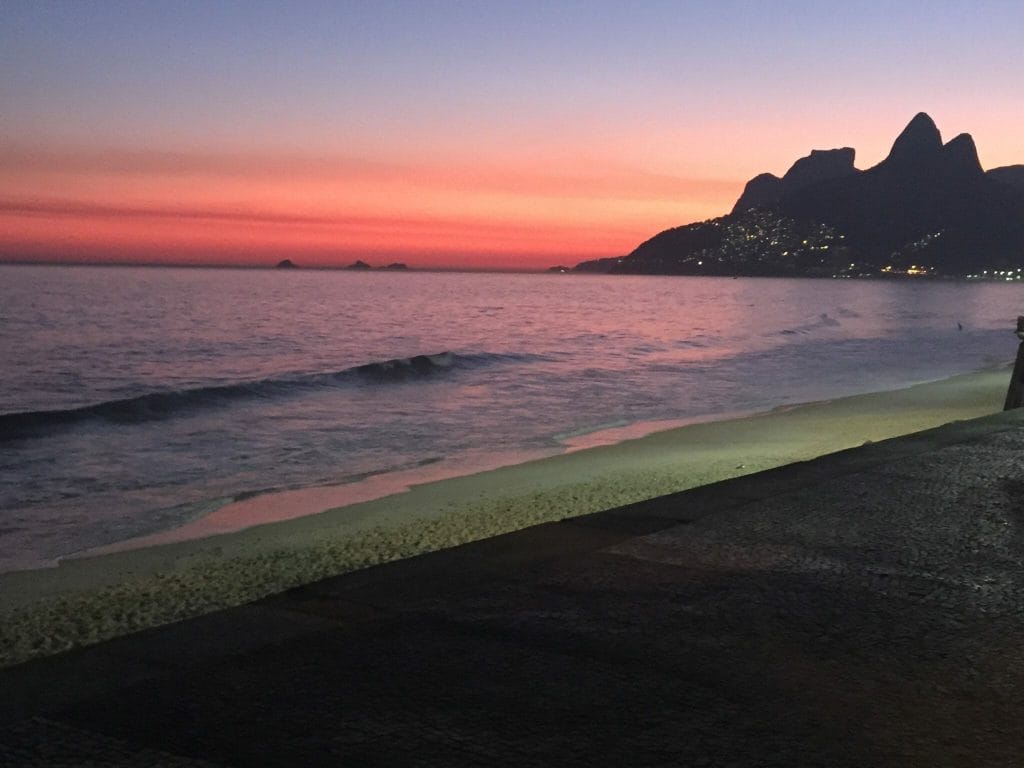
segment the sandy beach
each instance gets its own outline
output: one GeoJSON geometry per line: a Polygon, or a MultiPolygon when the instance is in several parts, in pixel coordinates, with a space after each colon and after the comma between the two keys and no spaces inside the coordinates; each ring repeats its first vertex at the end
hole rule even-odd
{"type": "MultiPolygon", "coordinates": [[[[0,574],[0,666],[248,601],[327,576],[468,542],[548,521],[594,512],[956,421],[1000,411],[1010,372],[1004,366],[892,392],[884,392],[809,404],[733,420],[688,425],[613,444],[582,449],[484,472],[418,484],[401,493],[339,505],[323,489],[253,499],[231,512],[253,527],[216,536],[220,517],[199,521],[185,540],[168,543],[176,535],[139,542],[142,547],[67,560],[60,567],[0,574]]],[[[221,531],[240,526],[238,517],[221,531]]]]}

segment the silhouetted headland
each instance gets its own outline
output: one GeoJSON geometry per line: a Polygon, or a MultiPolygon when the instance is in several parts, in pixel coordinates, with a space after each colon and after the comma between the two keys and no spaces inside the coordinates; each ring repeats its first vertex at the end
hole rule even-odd
{"type": "Polygon", "coordinates": [[[782,178],[766,172],[751,179],[731,212],[724,216],[663,231],[623,257],[583,262],[573,269],[582,272],[740,276],[920,277],[924,276],[1014,280],[1024,278],[1024,164],[983,171],[972,136],[963,133],[944,144],[932,118],[919,112],[897,137],[887,158],[865,171],[854,167],[855,149],[815,150],[795,162],[782,178]]]}

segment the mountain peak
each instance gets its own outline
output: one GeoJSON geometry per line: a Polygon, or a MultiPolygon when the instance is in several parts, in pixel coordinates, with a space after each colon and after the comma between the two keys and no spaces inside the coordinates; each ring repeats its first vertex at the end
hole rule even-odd
{"type": "Polygon", "coordinates": [[[941,135],[935,123],[930,116],[923,112],[919,112],[902,131],[895,141],[885,163],[918,163],[933,159],[942,148],[941,135]]]}
{"type": "Polygon", "coordinates": [[[977,176],[982,176],[984,172],[980,164],[975,143],[970,134],[962,133],[944,145],[942,152],[945,164],[950,171],[977,176]]]}
{"type": "Polygon", "coordinates": [[[774,204],[781,197],[817,183],[852,175],[857,172],[854,167],[855,149],[848,147],[826,150],[812,150],[810,155],[798,159],[781,179],[770,173],[761,174],[748,182],[743,193],[734,207],[733,212],[739,212],[755,207],[774,204]]]}
{"type": "Polygon", "coordinates": [[[885,161],[863,171],[854,168],[854,149],[815,150],[795,162],[781,178],[767,172],[750,179],[730,215],[667,230],[645,241],[627,256],[582,263],[576,270],[636,274],[821,276],[841,277],[915,275],[971,276],[1024,263],[1024,164],[982,171],[973,137],[963,132],[944,145],[937,127],[928,115],[920,112],[906,125],[885,161]]]}
{"type": "Polygon", "coordinates": [[[794,187],[804,186],[837,177],[852,174],[854,170],[855,149],[848,147],[838,149],[824,150],[812,150],[809,156],[798,159],[785,174],[783,181],[794,187]]]}

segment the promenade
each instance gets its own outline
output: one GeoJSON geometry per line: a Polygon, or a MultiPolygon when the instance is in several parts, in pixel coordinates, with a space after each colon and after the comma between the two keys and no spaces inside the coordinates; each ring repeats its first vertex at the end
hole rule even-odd
{"type": "Polygon", "coordinates": [[[1017,410],[874,444],[594,515],[571,519],[310,584],[249,605],[0,670],[0,766],[530,766],[1020,766],[1024,759],[1024,410],[1017,410]]]}

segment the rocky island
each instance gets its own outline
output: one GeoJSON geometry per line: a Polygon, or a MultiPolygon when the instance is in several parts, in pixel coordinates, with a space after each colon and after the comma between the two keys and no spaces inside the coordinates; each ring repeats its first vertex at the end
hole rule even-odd
{"type": "Polygon", "coordinates": [[[662,231],[625,256],[584,262],[573,267],[575,272],[737,276],[882,277],[947,277],[1020,280],[1024,263],[1024,164],[983,171],[971,135],[963,133],[944,144],[933,119],[919,112],[901,132],[884,161],[863,171],[854,167],[855,149],[815,150],[797,161],[781,178],[766,172],[750,180],[729,215],[662,231]]]}
{"type": "Polygon", "coordinates": [[[379,267],[375,267],[361,260],[358,260],[342,268],[346,270],[363,271],[377,270],[388,271],[406,271],[410,269],[407,264],[399,262],[390,263],[384,266],[379,267]]]}

